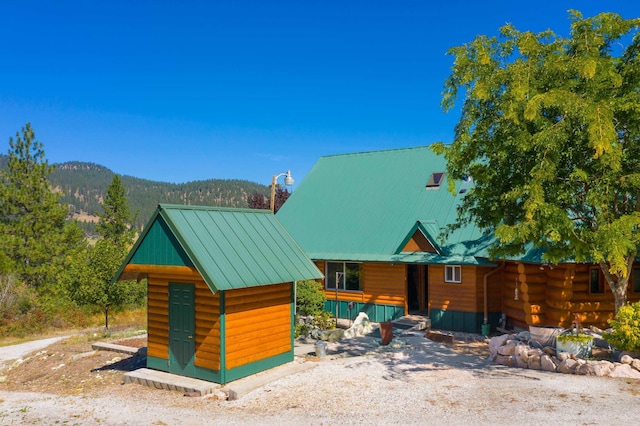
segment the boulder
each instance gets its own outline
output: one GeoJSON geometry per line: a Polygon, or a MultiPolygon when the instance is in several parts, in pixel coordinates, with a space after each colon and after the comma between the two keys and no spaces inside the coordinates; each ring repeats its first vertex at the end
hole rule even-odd
{"type": "Polygon", "coordinates": [[[611,377],[624,378],[629,378],[640,379],[640,371],[633,368],[628,364],[617,364],[613,370],[610,375],[611,377]]]}
{"type": "Polygon", "coordinates": [[[588,361],[583,364],[579,365],[576,371],[577,374],[595,376],[601,377],[610,375],[613,369],[613,364],[608,361],[603,360],[601,361],[588,361]]]}
{"type": "Polygon", "coordinates": [[[515,347],[514,354],[519,357],[524,361],[527,362],[529,357],[529,353],[531,349],[528,345],[524,344],[519,344],[515,347]]]}
{"type": "Polygon", "coordinates": [[[578,367],[579,363],[575,360],[571,358],[567,358],[558,365],[557,372],[567,374],[574,374],[577,367],[578,367]]]}
{"type": "Polygon", "coordinates": [[[332,342],[336,342],[344,338],[344,336],[345,330],[341,329],[336,329],[334,330],[324,330],[321,332],[320,339],[321,340],[332,342]]]}
{"type": "Polygon", "coordinates": [[[627,354],[623,354],[620,359],[620,363],[625,364],[632,364],[634,358],[633,358],[627,354]]]}
{"type": "Polygon", "coordinates": [[[504,355],[509,356],[514,355],[517,344],[517,343],[512,341],[504,345],[499,347],[497,351],[498,355],[504,355]]]}
{"type": "Polygon", "coordinates": [[[516,365],[516,363],[513,356],[497,355],[496,355],[494,359],[494,361],[498,364],[504,365],[505,366],[512,367],[516,365]]]}
{"type": "Polygon", "coordinates": [[[631,364],[632,368],[634,368],[636,370],[640,371],[640,359],[634,359],[631,364]]]}
{"type": "Polygon", "coordinates": [[[543,351],[538,352],[537,350],[534,350],[529,352],[528,357],[528,368],[537,370],[541,370],[542,369],[541,364],[541,352],[543,351]]]}
{"type": "Polygon", "coordinates": [[[558,353],[557,354],[557,358],[560,362],[564,362],[566,360],[571,358],[570,354],[566,352],[560,352],[558,353]]]}
{"type": "Polygon", "coordinates": [[[507,340],[509,339],[509,335],[507,334],[503,334],[503,335],[492,337],[489,342],[489,345],[490,359],[493,359],[498,353],[498,348],[504,345],[507,340]]]}
{"type": "Polygon", "coordinates": [[[556,372],[557,368],[557,366],[552,357],[547,354],[545,354],[540,357],[541,370],[542,369],[543,371],[556,372]]]}

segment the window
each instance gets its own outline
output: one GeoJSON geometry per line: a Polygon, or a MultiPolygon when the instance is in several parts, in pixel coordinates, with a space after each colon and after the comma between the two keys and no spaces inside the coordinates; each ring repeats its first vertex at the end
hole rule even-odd
{"type": "Polygon", "coordinates": [[[452,283],[461,283],[461,266],[457,265],[446,265],[445,268],[445,282],[452,283]]]}
{"type": "Polygon", "coordinates": [[[436,188],[440,187],[441,184],[443,180],[445,173],[443,172],[433,172],[426,186],[427,189],[436,188]]]}
{"type": "Polygon", "coordinates": [[[589,289],[591,294],[595,294],[604,293],[604,276],[599,268],[590,268],[590,285],[589,289]]]}
{"type": "Polygon", "coordinates": [[[338,290],[358,291],[362,291],[361,282],[361,264],[350,262],[327,262],[326,271],[326,288],[336,290],[336,282],[338,290]]]}
{"type": "Polygon", "coordinates": [[[636,293],[640,293],[640,268],[634,268],[633,271],[632,279],[633,287],[633,292],[636,293]]]}

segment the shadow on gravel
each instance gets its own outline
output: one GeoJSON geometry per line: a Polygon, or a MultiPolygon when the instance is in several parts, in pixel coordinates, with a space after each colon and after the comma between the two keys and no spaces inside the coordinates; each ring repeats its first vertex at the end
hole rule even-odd
{"type": "Polygon", "coordinates": [[[424,332],[404,334],[394,335],[394,340],[387,346],[380,346],[379,339],[371,335],[342,340],[332,345],[332,353],[339,357],[363,357],[362,361],[354,363],[346,368],[355,368],[363,363],[382,364],[386,371],[385,378],[389,380],[409,381],[415,373],[453,369],[471,370],[477,376],[495,375],[495,365],[480,356],[460,353],[441,343],[435,342],[424,337],[424,332]],[[366,357],[373,356],[375,361],[366,357]]]}

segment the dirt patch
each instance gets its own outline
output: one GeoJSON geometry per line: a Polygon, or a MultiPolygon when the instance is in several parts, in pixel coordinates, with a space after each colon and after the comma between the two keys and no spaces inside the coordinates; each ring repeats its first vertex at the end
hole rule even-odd
{"type": "MultiPolygon", "coordinates": [[[[123,373],[145,366],[146,361],[145,357],[133,356],[107,351],[94,351],[90,345],[94,342],[88,341],[78,342],[78,338],[71,338],[53,344],[20,360],[6,363],[0,374],[4,379],[0,385],[0,390],[15,391],[43,392],[61,395],[96,394],[104,392],[106,388],[110,391],[119,388],[122,383],[123,373]]],[[[133,339],[122,339],[117,341],[118,344],[139,347],[146,346],[146,338],[137,337],[133,339]]]]}
{"type": "MultiPolygon", "coordinates": [[[[0,369],[0,377],[4,376],[4,380],[0,382],[0,390],[26,392],[36,392],[63,395],[99,395],[106,393],[126,396],[132,393],[153,392],[154,390],[140,386],[123,386],[123,373],[146,366],[146,358],[139,356],[132,356],[109,351],[94,351],[91,346],[95,342],[85,339],[71,338],[53,344],[18,361],[6,363],[4,369],[0,369]]],[[[488,355],[488,345],[483,342],[455,340],[445,344],[458,353],[474,355],[485,360],[488,355]]],[[[123,339],[103,340],[116,344],[138,348],[145,347],[147,343],[146,335],[123,339]]]]}

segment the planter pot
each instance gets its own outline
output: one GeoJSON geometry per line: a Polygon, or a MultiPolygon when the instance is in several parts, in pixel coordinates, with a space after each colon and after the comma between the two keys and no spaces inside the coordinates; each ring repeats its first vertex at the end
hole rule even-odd
{"type": "Polygon", "coordinates": [[[387,345],[392,341],[393,335],[393,326],[391,322],[384,322],[380,323],[380,329],[382,345],[386,346],[387,345]]]}
{"type": "Polygon", "coordinates": [[[574,355],[578,358],[586,358],[591,356],[592,352],[593,342],[593,338],[585,342],[567,339],[556,339],[556,349],[557,353],[562,352],[566,352],[574,355]]]}

